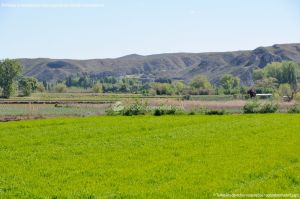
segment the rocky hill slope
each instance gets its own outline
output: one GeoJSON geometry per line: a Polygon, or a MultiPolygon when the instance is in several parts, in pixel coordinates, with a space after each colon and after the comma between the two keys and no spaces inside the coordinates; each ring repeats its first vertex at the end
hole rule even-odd
{"type": "Polygon", "coordinates": [[[250,51],[221,52],[213,53],[181,53],[161,54],[145,56],[137,55],[130,55],[114,59],[71,60],[69,59],[49,59],[45,58],[31,59],[18,59],[24,65],[24,74],[28,76],[33,76],[41,80],[53,81],[62,80],[67,76],[78,73],[85,73],[92,74],[99,77],[110,76],[114,76],[118,77],[122,76],[131,75],[146,79],[153,79],[161,77],[165,77],[173,79],[180,79],[188,82],[191,79],[196,75],[201,74],[207,75],[210,81],[217,82],[219,77],[226,73],[234,74],[241,78],[242,84],[247,85],[252,85],[252,71],[256,68],[263,68],[269,63],[275,61],[292,60],[300,63],[300,43],[296,44],[288,44],[274,45],[270,47],[260,47],[250,51]]]}

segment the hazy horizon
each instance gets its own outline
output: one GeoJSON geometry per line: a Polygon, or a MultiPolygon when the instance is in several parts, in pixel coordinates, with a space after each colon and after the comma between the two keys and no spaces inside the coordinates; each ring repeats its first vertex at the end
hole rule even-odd
{"type": "Polygon", "coordinates": [[[247,0],[243,1],[235,0],[220,1],[222,0],[203,1],[189,0],[185,1],[181,0],[174,1],[168,0],[162,2],[157,0],[150,1],[144,0],[137,1],[133,0],[124,1],[112,0],[52,0],[39,1],[35,0],[0,0],[0,59],[7,58],[44,58],[67,59],[92,59],[115,58],[132,54],[149,55],[167,53],[195,53],[252,50],[260,46],[271,46],[275,44],[300,43],[300,15],[298,11],[300,7],[300,2],[296,0],[247,0]]]}

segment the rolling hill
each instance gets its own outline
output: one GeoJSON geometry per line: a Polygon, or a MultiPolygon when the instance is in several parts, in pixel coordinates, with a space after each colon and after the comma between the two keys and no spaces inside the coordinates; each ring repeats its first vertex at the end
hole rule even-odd
{"type": "Polygon", "coordinates": [[[40,58],[34,59],[18,59],[24,67],[24,75],[33,76],[40,80],[53,81],[62,80],[67,76],[72,74],[83,73],[91,74],[98,77],[113,76],[119,77],[121,76],[132,75],[149,80],[161,77],[183,80],[187,82],[196,75],[201,74],[207,75],[210,81],[216,83],[221,75],[228,73],[233,74],[240,77],[242,84],[247,85],[253,84],[252,77],[252,71],[256,68],[264,68],[269,62],[278,61],[291,60],[300,63],[300,42],[293,44],[288,44],[274,45],[270,47],[259,47],[254,50],[244,51],[225,52],[205,53],[178,53],[162,54],[143,56],[135,54],[113,59],[101,59],[81,60],[40,58]]]}

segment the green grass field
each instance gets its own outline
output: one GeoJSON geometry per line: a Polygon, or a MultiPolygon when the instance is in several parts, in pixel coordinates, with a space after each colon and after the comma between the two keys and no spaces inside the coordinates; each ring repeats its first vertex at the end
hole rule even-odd
{"type": "Polygon", "coordinates": [[[62,118],[42,120],[0,123],[0,198],[216,198],[216,193],[277,194],[300,193],[300,115],[276,114],[269,115],[179,116],[103,117],[77,118],[62,118]]]}

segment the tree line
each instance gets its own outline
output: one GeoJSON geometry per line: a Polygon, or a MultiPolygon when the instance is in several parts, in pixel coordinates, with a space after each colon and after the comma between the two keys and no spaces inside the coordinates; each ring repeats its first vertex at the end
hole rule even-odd
{"type": "Polygon", "coordinates": [[[16,91],[20,91],[21,95],[24,96],[28,96],[39,87],[41,86],[38,82],[36,78],[32,77],[26,77],[21,75],[22,70],[22,66],[15,60],[12,60],[6,59],[0,62],[0,89],[2,92],[2,97],[4,98],[8,98],[13,95],[16,91]]]}
{"type": "Polygon", "coordinates": [[[58,83],[63,85],[66,89],[74,87],[78,88],[87,89],[91,89],[95,92],[114,93],[128,93],[150,95],[197,95],[224,94],[236,94],[240,93],[242,89],[240,85],[240,80],[239,78],[229,74],[227,74],[221,77],[218,87],[214,85],[203,75],[199,75],[193,78],[189,83],[179,80],[173,80],[166,78],[158,78],[153,81],[149,82],[144,82],[138,78],[134,77],[120,77],[122,78],[110,77],[96,78],[92,77],[87,74],[75,74],[77,75],[72,75],[66,78],[66,80],[58,83]]]}
{"type": "Polygon", "coordinates": [[[255,83],[256,90],[261,93],[274,93],[278,92],[283,96],[285,96],[292,100],[296,94],[299,88],[300,70],[299,64],[291,61],[285,61],[283,62],[275,62],[268,64],[265,68],[261,69],[254,70],[253,75],[253,79],[255,83]]]}
{"type": "MultiPolygon", "coordinates": [[[[221,76],[217,84],[212,84],[205,75],[196,75],[191,81],[187,83],[183,81],[164,78],[159,78],[151,82],[145,82],[138,78],[132,77],[124,77],[120,78],[112,77],[105,77],[99,78],[86,74],[77,74],[69,76],[64,80],[53,83],[44,81],[40,82],[33,77],[22,76],[22,66],[15,60],[6,59],[0,62],[0,89],[4,98],[8,98],[17,92],[20,96],[28,96],[33,92],[37,91],[42,92],[65,92],[70,88],[88,89],[92,92],[99,93],[131,93],[149,95],[231,95],[246,94],[250,88],[241,85],[240,78],[229,74],[225,74],[221,76]]],[[[264,69],[257,69],[253,71],[253,79],[255,84],[252,88],[258,93],[280,93],[292,99],[298,91],[299,69],[299,65],[294,62],[287,61],[283,62],[276,62],[269,64],[264,69]]]]}

